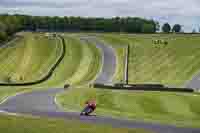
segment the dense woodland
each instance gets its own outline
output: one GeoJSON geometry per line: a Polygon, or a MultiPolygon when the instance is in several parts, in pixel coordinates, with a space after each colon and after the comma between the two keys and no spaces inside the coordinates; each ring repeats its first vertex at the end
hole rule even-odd
{"type": "Polygon", "coordinates": [[[16,15],[11,15],[4,14],[0,15],[0,41],[5,41],[10,36],[17,32],[22,30],[41,31],[89,31],[110,32],[118,32],[139,33],[155,33],[158,28],[159,30],[159,23],[154,21],[136,17],[135,18],[131,17],[123,18],[118,17],[112,18],[94,18],[72,17],[49,17],[45,16],[45,17],[38,16],[16,15]]]}

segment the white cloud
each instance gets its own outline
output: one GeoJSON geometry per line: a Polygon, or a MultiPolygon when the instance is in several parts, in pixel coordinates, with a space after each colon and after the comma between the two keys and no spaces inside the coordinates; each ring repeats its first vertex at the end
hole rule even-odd
{"type": "Polygon", "coordinates": [[[192,29],[193,25],[198,25],[200,19],[198,19],[200,12],[200,0],[192,0],[188,1],[182,0],[44,0],[46,1],[38,0],[0,0],[0,13],[5,12],[13,12],[36,15],[49,15],[53,16],[57,15],[62,16],[93,16],[101,17],[124,16],[136,16],[148,18],[155,18],[161,22],[161,23],[168,22],[172,24],[176,23],[180,23],[184,25],[186,30],[192,29]]]}

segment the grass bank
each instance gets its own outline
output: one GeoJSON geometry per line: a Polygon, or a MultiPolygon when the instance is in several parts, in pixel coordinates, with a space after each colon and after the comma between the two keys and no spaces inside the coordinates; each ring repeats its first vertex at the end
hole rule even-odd
{"type": "Polygon", "coordinates": [[[112,133],[110,132],[117,133],[151,133],[146,131],[138,129],[132,129],[114,128],[110,127],[112,126],[100,125],[90,124],[82,123],[78,121],[72,120],[61,120],[42,118],[28,118],[24,117],[8,116],[0,115],[0,128],[1,132],[6,133],[62,133],[92,133],[103,133],[101,132],[108,133],[112,133]]]}
{"type": "Polygon", "coordinates": [[[24,36],[17,40],[12,42],[17,44],[10,46],[2,48],[0,48],[1,53],[0,54],[0,73],[1,71],[0,78],[1,82],[12,83],[18,83],[29,82],[37,80],[41,78],[48,72],[48,68],[50,68],[55,62],[59,55],[62,48],[61,42],[56,38],[51,37],[53,38],[46,37],[42,35],[30,33],[26,33],[28,34],[24,34],[24,36]]]}
{"type": "Polygon", "coordinates": [[[129,64],[129,68],[135,68],[130,70],[129,76],[130,82],[135,82],[139,83],[146,82],[151,82],[155,83],[156,82],[169,85],[177,86],[181,86],[195,74],[199,72],[200,64],[198,59],[200,56],[199,47],[200,49],[199,40],[200,42],[200,37],[192,37],[187,40],[188,36],[182,36],[176,35],[172,36],[167,36],[167,39],[163,34],[163,36],[148,38],[128,38],[131,44],[131,51],[129,60],[130,60],[129,64]],[[157,38],[169,41],[167,46],[162,45],[157,47],[152,44],[152,39],[157,39],[157,38]]]}
{"type": "Polygon", "coordinates": [[[113,41],[113,43],[118,44],[130,44],[129,69],[129,74],[128,72],[129,79],[129,83],[159,83],[168,85],[173,86],[177,86],[179,87],[184,85],[186,81],[192,78],[195,74],[199,72],[200,64],[199,60],[200,56],[200,52],[199,51],[200,47],[199,43],[200,39],[200,36],[196,35],[194,36],[190,35],[168,34],[170,35],[164,34],[150,34],[146,35],[142,34],[138,35],[139,34],[104,34],[108,39],[113,41]],[[157,39],[168,41],[168,45],[155,45],[152,40],[159,40],[157,39]]]}
{"type": "Polygon", "coordinates": [[[101,52],[97,49],[95,45],[90,43],[82,42],[76,37],[74,36],[65,35],[64,38],[65,38],[66,48],[66,54],[64,58],[60,64],[58,66],[52,76],[47,82],[43,83],[38,86],[50,86],[63,87],[64,84],[67,83],[71,85],[83,85],[87,84],[93,80],[94,80],[99,71],[102,64],[101,59],[101,52]]]}
{"type": "Polygon", "coordinates": [[[67,110],[81,111],[84,106],[85,101],[91,98],[95,98],[97,101],[97,109],[96,111],[97,115],[102,115],[118,117],[119,118],[134,119],[143,121],[143,120],[152,122],[172,124],[179,126],[200,127],[200,107],[198,106],[200,98],[200,95],[196,94],[176,93],[147,92],[122,91],[114,91],[106,90],[91,88],[87,88],[81,87],[83,88],[73,88],[66,92],[57,96],[57,101],[58,99],[60,105],[67,110]]]}

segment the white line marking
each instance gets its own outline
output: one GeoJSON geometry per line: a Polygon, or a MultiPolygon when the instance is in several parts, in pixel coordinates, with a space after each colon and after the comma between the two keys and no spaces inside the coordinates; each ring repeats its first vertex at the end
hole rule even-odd
{"type": "Polygon", "coordinates": [[[0,110],[0,113],[12,116],[21,116],[21,115],[16,113],[12,113],[2,110],[0,110]]]}
{"type": "Polygon", "coordinates": [[[10,96],[5,97],[5,99],[0,102],[0,104],[6,103],[5,102],[9,99],[11,99],[19,95],[21,95],[25,93],[28,93],[26,92],[18,92],[20,93],[16,93],[10,96]]]}

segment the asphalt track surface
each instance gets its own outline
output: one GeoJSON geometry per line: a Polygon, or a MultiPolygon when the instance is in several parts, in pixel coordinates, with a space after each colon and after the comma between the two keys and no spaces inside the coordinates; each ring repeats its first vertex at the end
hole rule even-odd
{"type": "Polygon", "coordinates": [[[199,73],[196,75],[189,81],[183,86],[187,88],[192,88],[197,89],[198,92],[200,89],[200,73],[199,73]]]}
{"type": "Polygon", "coordinates": [[[101,50],[102,58],[102,66],[103,66],[100,73],[97,77],[95,81],[94,81],[95,83],[106,84],[110,84],[112,83],[112,79],[116,69],[116,54],[113,48],[111,47],[108,46],[110,45],[105,45],[103,42],[99,41],[96,37],[84,36],[79,39],[86,42],[90,42],[90,44],[93,43],[97,45],[95,46],[101,50]]]}
{"type": "MultiPolygon", "coordinates": [[[[111,125],[114,127],[133,128],[140,128],[155,132],[156,133],[200,133],[200,129],[192,128],[180,128],[172,125],[156,124],[157,123],[141,122],[132,120],[118,119],[109,117],[99,116],[92,116],[88,117],[84,116],[80,116],[79,113],[73,112],[65,112],[55,104],[55,95],[64,91],[64,89],[54,88],[53,89],[34,91],[33,92],[20,94],[16,96],[8,98],[7,100],[0,105],[0,110],[8,113],[12,113],[26,115],[38,116],[43,117],[58,118],[70,120],[79,120],[83,122],[111,125]]],[[[107,54],[104,54],[105,58],[103,59],[111,59],[107,57],[106,58],[107,54]]],[[[103,68],[102,67],[102,72],[97,79],[100,77],[103,72],[103,68]]],[[[110,63],[110,60],[105,62],[110,63]]],[[[104,63],[103,67],[107,65],[105,64],[104,63]]],[[[110,77],[107,78],[110,79],[110,77]]],[[[101,45],[103,44],[98,44],[101,45]]],[[[106,49],[106,44],[105,47],[106,49]]]]}

